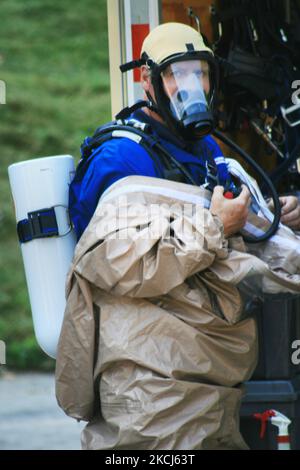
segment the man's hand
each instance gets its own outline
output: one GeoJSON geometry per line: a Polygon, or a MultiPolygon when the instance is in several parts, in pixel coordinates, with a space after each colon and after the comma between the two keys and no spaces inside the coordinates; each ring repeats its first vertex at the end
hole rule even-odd
{"type": "Polygon", "coordinates": [[[218,216],[222,221],[224,228],[224,233],[226,237],[232,235],[242,229],[246,222],[248,214],[248,210],[251,200],[249,191],[245,185],[242,185],[242,190],[238,197],[234,199],[226,199],[223,194],[225,189],[221,186],[216,186],[213,192],[210,209],[211,213],[218,216]]]}
{"type": "MultiPolygon", "coordinates": [[[[300,230],[300,204],[296,196],[280,196],[279,199],[281,206],[281,217],[280,221],[289,227],[294,230],[300,230]]],[[[268,204],[269,209],[274,213],[274,204],[272,199],[268,204]]]]}
{"type": "Polygon", "coordinates": [[[294,230],[300,230],[300,204],[296,196],[283,196],[279,198],[281,205],[281,222],[294,230]]]}

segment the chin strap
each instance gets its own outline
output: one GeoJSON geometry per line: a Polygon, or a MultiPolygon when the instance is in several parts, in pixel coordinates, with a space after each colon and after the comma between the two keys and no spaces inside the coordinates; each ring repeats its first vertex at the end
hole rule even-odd
{"type": "Polygon", "coordinates": [[[149,101],[148,102],[148,108],[152,111],[153,111],[161,117],[162,117],[161,113],[160,112],[151,95],[149,91],[147,91],[146,94],[149,101]]]}

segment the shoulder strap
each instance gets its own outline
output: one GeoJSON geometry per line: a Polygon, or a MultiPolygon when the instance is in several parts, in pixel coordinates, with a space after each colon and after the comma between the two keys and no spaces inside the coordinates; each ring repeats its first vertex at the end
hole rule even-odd
{"type": "Polygon", "coordinates": [[[158,172],[162,178],[178,181],[187,182],[197,185],[189,171],[184,168],[160,143],[158,139],[153,134],[150,125],[133,119],[118,119],[98,128],[92,137],[87,137],[81,147],[82,160],[80,161],[79,165],[91,157],[94,151],[104,143],[114,138],[127,138],[142,146],[147,152],[153,161],[158,172]]]}

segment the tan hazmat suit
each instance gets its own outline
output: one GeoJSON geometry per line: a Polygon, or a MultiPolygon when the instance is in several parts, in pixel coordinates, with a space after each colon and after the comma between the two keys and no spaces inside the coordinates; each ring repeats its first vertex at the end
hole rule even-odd
{"type": "MultiPolygon", "coordinates": [[[[294,261],[289,273],[282,255],[273,270],[263,258],[278,253],[277,242],[260,244],[259,257],[249,254],[240,236],[228,241],[224,238],[222,222],[203,207],[210,196],[204,189],[186,184],[140,176],[129,176],[114,183],[101,198],[94,216],[78,244],[67,282],[67,305],[58,350],[56,376],[57,401],[67,414],[77,419],[89,421],[81,436],[84,449],[247,449],[239,431],[239,409],[242,392],[241,383],[251,377],[257,361],[256,325],[254,319],[244,316],[243,297],[263,292],[300,292],[300,261],[294,261]]],[[[287,229],[287,237],[293,238],[293,253],[286,247],[281,250],[293,259],[300,246],[299,239],[287,229]]]]}

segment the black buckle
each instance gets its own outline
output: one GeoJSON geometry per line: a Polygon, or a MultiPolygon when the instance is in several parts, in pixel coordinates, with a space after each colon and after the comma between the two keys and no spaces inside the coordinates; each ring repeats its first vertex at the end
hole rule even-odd
{"type": "Polygon", "coordinates": [[[28,214],[28,219],[24,219],[18,222],[17,227],[17,231],[20,243],[24,243],[30,241],[34,239],[50,237],[59,235],[57,221],[55,212],[54,207],[30,212],[28,214]]]}
{"type": "Polygon", "coordinates": [[[212,164],[207,161],[206,164],[206,168],[207,172],[205,181],[205,185],[204,185],[208,190],[213,191],[214,187],[219,184],[219,178],[218,173],[217,166],[212,164]]]}

